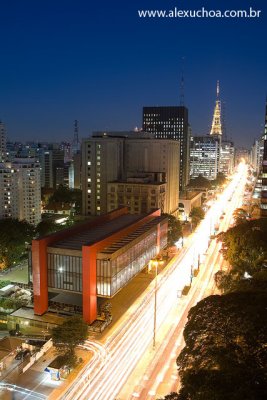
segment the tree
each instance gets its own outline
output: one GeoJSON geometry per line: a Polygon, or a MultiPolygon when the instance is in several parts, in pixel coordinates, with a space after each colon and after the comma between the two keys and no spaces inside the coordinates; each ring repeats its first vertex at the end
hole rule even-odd
{"type": "Polygon", "coordinates": [[[45,236],[58,231],[62,229],[63,227],[55,222],[55,221],[47,219],[44,219],[46,220],[42,220],[37,226],[36,229],[36,233],[38,237],[45,236]]]}
{"type": "Polygon", "coordinates": [[[27,254],[26,249],[26,243],[31,241],[34,235],[34,227],[25,221],[21,221],[14,219],[2,219],[0,222],[0,263],[3,269],[8,268],[22,260],[27,254]]]}
{"type": "Polygon", "coordinates": [[[231,274],[233,279],[238,280],[242,278],[246,275],[252,276],[256,273],[266,268],[265,267],[267,256],[267,220],[263,218],[258,220],[246,221],[241,223],[219,234],[218,238],[222,243],[222,247],[221,251],[224,257],[229,263],[231,267],[231,274]]]}
{"type": "Polygon", "coordinates": [[[200,207],[193,207],[189,215],[191,219],[193,225],[197,226],[203,218],[204,218],[205,214],[202,208],[200,207]]]}
{"type": "Polygon", "coordinates": [[[229,399],[238,400],[264,400],[267,396],[266,355],[265,344],[267,340],[267,321],[266,308],[267,294],[266,279],[264,289],[256,290],[252,286],[249,291],[245,289],[222,295],[209,296],[192,308],[188,315],[188,321],[184,330],[185,347],[177,358],[177,364],[182,386],[177,400],[210,400],[214,399],[219,400],[229,399]]]}
{"type": "Polygon", "coordinates": [[[216,179],[212,181],[212,184],[216,186],[222,186],[226,181],[226,176],[221,172],[220,171],[217,175],[216,179]]]}
{"type": "Polygon", "coordinates": [[[212,185],[211,181],[201,175],[200,174],[197,178],[191,179],[189,184],[188,186],[193,188],[206,189],[211,189],[212,185]]]}
{"type": "Polygon", "coordinates": [[[177,241],[182,237],[182,226],[179,220],[174,216],[170,214],[162,214],[167,217],[168,217],[168,247],[170,247],[174,246],[177,241]]]}
{"type": "Polygon", "coordinates": [[[163,398],[161,399],[164,400],[179,400],[178,394],[175,392],[171,392],[171,393],[167,395],[163,398]]]}
{"type": "Polygon", "coordinates": [[[242,208],[237,208],[233,213],[233,217],[235,221],[235,224],[239,224],[245,222],[248,217],[248,213],[242,208]]]}
{"type": "Polygon", "coordinates": [[[82,194],[81,190],[77,189],[70,189],[62,185],[60,185],[56,191],[54,193],[49,199],[49,203],[61,203],[70,205],[74,207],[77,214],[81,213],[82,203],[82,194]]]}
{"type": "Polygon", "coordinates": [[[88,327],[87,325],[80,316],[73,316],[65,321],[62,325],[53,328],[52,333],[52,337],[53,343],[56,348],[58,355],[64,358],[65,363],[70,366],[74,366],[77,362],[77,358],[75,354],[75,347],[78,345],[83,344],[86,339],[88,335],[88,327]]]}

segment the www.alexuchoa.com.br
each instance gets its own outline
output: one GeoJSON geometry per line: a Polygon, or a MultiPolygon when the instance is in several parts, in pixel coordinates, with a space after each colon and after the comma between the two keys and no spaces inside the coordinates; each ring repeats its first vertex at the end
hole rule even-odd
{"type": "Polygon", "coordinates": [[[251,7],[246,10],[223,10],[225,11],[219,10],[207,10],[204,6],[200,9],[190,10],[182,10],[175,7],[170,10],[138,10],[138,16],[141,18],[259,18],[261,15],[261,10],[255,10],[251,7]]]}

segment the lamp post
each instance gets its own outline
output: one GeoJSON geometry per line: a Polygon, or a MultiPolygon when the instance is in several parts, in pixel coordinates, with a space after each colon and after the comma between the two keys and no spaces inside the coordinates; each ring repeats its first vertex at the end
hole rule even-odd
{"type": "Polygon", "coordinates": [[[158,258],[155,259],[150,261],[151,265],[155,265],[155,269],[154,288],[154,314],[153,333],[153,349],[155,349],[156,341],[156,332],[157,314],[157,296],[158,284],[157,280],[158,272],[158,265],[160,264],[164,264],[164,261],[158,258]]]}
{"type": "Polygon", "coordinates": [[[156,339],[156,331],[157,313],[157,281],[158,269],[158,265],[159,261],[157,260],[155,260],[154,263],[156,268],[155,279],[154,296],[154,317],[153,334],[153,349],[155,349],[156,339]]]}

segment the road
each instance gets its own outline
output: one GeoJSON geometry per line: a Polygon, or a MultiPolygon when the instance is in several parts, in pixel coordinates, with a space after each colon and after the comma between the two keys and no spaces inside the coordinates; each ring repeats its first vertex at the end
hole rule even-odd
{"type": "MultiPolygon", "coordinates": [[[[178,303],[177,294],[187,285],[193,284],[186,299],[179,299],[184,311],[178,315],[177,326],[170,323],[164,340],[156,341],[155,358],[159,355],[155,370],[149,378],[146,385],[141,384],[145,394],[141,394],[138,385],[138,391],[127,392],[127,398],[134,398],[151,394],[152,399],[156,390],[153,385],[156,380],[160,385],[163,379],[157,380],[158,375],[163,373],[160,364],[162,360],[160,356],[162,349],[161,343],[169,344],[168,351],[171,357],[175,358],[172,349],[177,349],[170,340],[178,339],[178,344],[182,346],[181,336],[189,308],[205,295],[206,290],[210,283],[219,260],[219,245],[213,239],[208,252],[210,237],[214,232],[214,227],[220,222],[220,229],[226,229],[230,224],[233,210],[238,206],[243,195],[243,190],[246,178],[246,165],[240,165],[238,172],[223,193],[219,195],[217,200],[211,207],[195,232],[188,240],[181,252],[173,258],[163,271],[157,276],[157,287],[152,283],[131,313],[128,313],[123,322],[101,347],[101,354],[97,353],[78,376],[66,392],[62,394],[61,399],[68,400],[110,400],[118,398],[126,399],[126,397],[121,397],[120,393],[138,363],[151,347],[153,335],[155,290],[157,301],[157,319],[156,332],[160,332],[173,309],[178,303]],[[197,279],[192,281],[193,270],[198,269],[200,259],[201,261],[206,253],[206,259],[201,268],[197,279]],[[223,220],[218,219],[225,211],[225,216],[223,220]]],[[[168,370],[164,353],[164,376],[173,372],[168,370]]]]}
{"type": "MultiPolygon", "coordinates": [[[[186,323],[189,310],[198,302],[205,297],[216,292],[214,277],[214,273],[223,268],[225,262],[220,252],[220,244],[214,240],[209,247],[204,263],[200,266],[200,272],[197,277],[193,282],[188,296],[179,305],[179,307],[174,307],[172,319],[175,323],[155,355],[154,359],[146,369],[141,372],[139,367],[138,373],[141,377],[136,385],[132,386],[136,380],[134,372],[117,398],[121,399],[134,399],[147,400],[160,398],[173,391],[177,391],[179,387],[179,379],[177,371],[176,360],[177,357],[184,346],[183,335],[183,330],[186,323]]],[[[232,221],[232,212],[242,204],[244,179],[233,195],[232,199],[228,204],[226,209],[224,218],[220,223],[220,231],[224,231],[228,229],[232,221]]]]}

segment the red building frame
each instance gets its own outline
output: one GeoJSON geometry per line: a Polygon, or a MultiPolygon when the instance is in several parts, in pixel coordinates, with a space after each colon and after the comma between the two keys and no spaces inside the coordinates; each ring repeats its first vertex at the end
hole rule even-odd
{"type": "MultiPolygon", "coordinates": [[[[128,209],[124,207],[99,217],[94,220],[55,233],[32,241],[32,269],[33,281],[34,303],[34,313],[38,315],[44,314],[48,309],[48,288],[47,265],[47,247],[52,246],[54,243],[72,236],[90,228],[93,228],[101,224],[115,219],[128,213],[128,209]]],[[[83,317],[84,321],[90,324],[97,318],[97,298],[96,265],[97,253],[116,241],[130,234],[149,220],[161,215],[161,210],[155,210],[128,226],[106,237],[101,240],[90,245],[82,246],[82,283],[83,289],[82,293],[83,305],[83,317]]],[[[157,238],[158,250],[160,247],[160,224],[157,225],[157,238]]]]}

